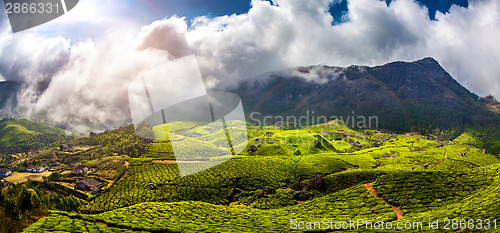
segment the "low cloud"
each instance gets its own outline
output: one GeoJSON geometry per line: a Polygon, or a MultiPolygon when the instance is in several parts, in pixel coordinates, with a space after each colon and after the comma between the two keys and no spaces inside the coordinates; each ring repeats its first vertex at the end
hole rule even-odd
{"type": "MultiPolygon", "coordinates": [[[[173,17],[153,22],[132,34],[123,34],[115,23],[99,37],[76,43],[62,37],[40,38],[32,34],[13,35],[8,32],[3,19],[0,37],[0,77],[24,83],[25,89],[18,95],[20,112],[28,116],[38,116],[50,119],[54,124],[74,131],[103,130],[130,123],[127,90],[128,85],[142,73],[175,58],[196,54],[206,85],[210,88],[215,86],[232,87],[243,81],[259,77],[264,73],[300,66],[321,65],[339,66],[360,65],[378,65],[397,60],[411,61],[430,56],[436,58],[451,75],[468,88],[482,96],[491,94],[500,100],[500,67],[500,50],[495,39],[500,37],[500,2],[493,0],[472,0],[467,8],[453,6],[447,14],[437,13],[435,21],[429,19],[428,10],[412,0],[395,0],[389,5],[379,0],[348,0],[348,11],[345,22],[332,26],[333,17],[327,12],[332,1],[275,0],[272,5],[269,1],[253,0],[251,9],[245,14],[209,18],[202,16],[193,20],[190,27],[184,18],[173,17]]],[[[305,74],[297,74],[308,80],[321,83],[325,81],[316,71],[305,74]]],[[[332,70],[331,77],[337,77],[340,73],[332,70]]],[[[120,25],[125,28],[131,24],[124,22],[120,25]]]]}
{"type": "Polygon", "coordinates": [[[315,66],[308,69],[293,69],[289,72],[285,73],[285,76],[298,77],[303,79],[309,82],[313,82],[319,84],[323,84],[337,79],[343,77],[345,77],[344,73],[341,68],[331,67],[326,68],[322,66],[315,66]]]}

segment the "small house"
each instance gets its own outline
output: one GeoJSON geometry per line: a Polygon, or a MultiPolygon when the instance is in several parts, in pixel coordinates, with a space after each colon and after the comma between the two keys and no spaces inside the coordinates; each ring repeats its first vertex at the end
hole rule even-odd
{"type": "Polygon", "coordinates": [[[35,173],[40,173],[45,171],[46,169],[44,167],[38,166],[31,166],[25,171],[35,173]]]}
{"type": "Polygon", "coordinates": [[[32,151],[29,153],[29,157],[33,157],[40,152],[38,151],[32,151]]]}
{"type": "Polygon", "coordinates": [[[9,170],[5,168],[0,168],[0,176],[6,177],[12,175],[12,172],[9,170]]]}
{"type": "Polygon", "coordinates": [[[71,173],[77,174],[79,173],[83,173],[89,171],[89,168],[83,165],[80,165],[71,170],[71,173]]]}
{"type": "Polygon", "coordinates": [[[99,192],[102,186],[102,183],[97,180],[93,178],[87,178],[89,179],[85,179],[79,180],[74,183],[75,185],[75,189],[79,189],[85,191],[90,191],[93,193],[99,192]]]}

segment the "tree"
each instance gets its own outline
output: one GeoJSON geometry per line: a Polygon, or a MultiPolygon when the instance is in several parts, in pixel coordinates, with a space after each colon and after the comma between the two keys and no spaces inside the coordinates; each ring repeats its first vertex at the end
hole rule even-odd
{"type": "Polygon", "coordinates": [[[5,212],[5,216],[6,216],[13,220],[20,220],[22,217],[21,212],[20,214],[19,208],[15,201],[14,200],[6,199],[4,202],[4,206],[5,206],[4,210],[5,212]]]}
{"type": "Polygon", "coordinates": [[[306,189],[310,190],[313,189],[320,190],[320,191],[325,189],[326,187],[326,182],[322,176],[321,175],[317,175],[313,177],[312,177],[309,181],[307,185],[306,189]]]}
{"type": "Polygon", "coordinates": [[[51,181],[55,181],[59,180],[62,176],[62,175],[59,171],[55,171],[57,172],[54,172],[48,176],[48,179],[51,181]]]}
{"type": "Polygon", "coordinates": [[[34,205],[31,200],[31,194],[24,186],[23,188],[20,195],[18,200],[18,204],[21,210],[23,211],[30,210],[34,208],[34,205]]]}

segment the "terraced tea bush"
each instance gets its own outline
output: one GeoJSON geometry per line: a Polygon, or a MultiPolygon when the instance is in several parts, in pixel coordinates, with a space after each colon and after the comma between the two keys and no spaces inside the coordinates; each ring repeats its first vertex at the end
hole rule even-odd
{"type": "Polygon", "coordinates": [[[363,185],[359,185],[346,190],[310,201],[303,204],[275,209],[266,210],[244,207],[232,207],[210,204],[202,202],[182,202],[170,203],[148,202],[114,210],[99,214],[69,214],[58,212],[53,213],[48,217],[26,229],[26,232],[53,231],[61,229],[60,225],[72,230],[77,229],[83,232],[91,232],[82,228],[97,223],[105,224],[111,231],[126,230],[158,232],[283,232],[290,231],[290,220],[295,219],[299,221],[320,221],[325,218],[341,221],[347,221],[351,218],[356,219],[369,219],[375,221],[389,221],[394,220],[396,216],[391,207],[369,193],[363,185]],[[360,211],[352,211],[353,207],[360,211]]]}
{"type": "Polygon", "coordinates": [[[472,146],[480,149],[484,148],[484,141],[479,137],[483,137],[484,136],[480,133],[476,132],[465,132],[452,141],[472,146]]]}
{"type": "Polygon", "coordinates": [[[43,218],[24,230],[23,232],[29,233],[44,232],[66,232],[70,233],[75,232],[121,232],[126,233],[137,232],[141,232],[128,229],[111,227],[105,226],[105,224],[100,224],[92,222],[86,221],[81,220],[69,217],[63,213],[53,214],[49,217],[43,218]]]}
{"type": "Polygon", "coordinates": [[[155,159],[151,158],[131,158],[129,161],[129,165],[132,166],[139,166],[144,164],[148,164],[152,162],[155,159]]]}
{"type": "Polygon", "coordinates": [[[369,183],[374,181],[380,176],[387,173],[385,171],[379,170],[372,170],[354,169],[356,170],[351,170],[332,174],[325,177],[326,184],[327,190],[326,192],[332,193],[340,191],[351,187],[360,184],[369,183]]]}
{"type": "Polygon", "coordinates": [[[141,157],[144,158],[152,158],[171,159],[175,159],[175,156],[172,148],[170,143],[166,140],[154,140],[153,142],[149,144],[147,149],[145,151],[141,157]]]}
{"type": "Polygon", "coordinates": [[[412,212],[405,215],[405,219],[409,221],[420,221],[424,222],[430,219],[458,219],[459,221],[463,220],[467,222],[472,219],[475,224],[480,220],[497,220],[497,231],[494,231],[493,226],[493,222],[490,222],[492,226],[490,230],[484,232],[498,232],[500,217],[500,186],[497,181],[495,184],[483,187],[477,190],[470,195],[447,205],[427,211],[417,212],[419,213],[412,212]]]}
{"type": "Polygon", "coordinates": [[[297,165],[296,169],[293,170],[297,175],[298,178],[304,179],[308,179],[318,174],[329,174],[337,172],[348,169],[352,169],[356,167],[356,165],[353,165],[346,162],[342,159],[349,157],[347,156],[332,156],[325,154],[317,154],[315,155],[308,155],[292,157],[291,158],[297,165]]]}
{"type": "Polygon", "coordinates": [[[213,168],[185,177],[180,177],[176,164],[155,163],[137,166],[132,166],[128,169],[127,174],[112,187],[92,200],[89,204],[84,207],[84,211],[97,212],[109,210],[144,202],[164,201],[169,202],[194,200],[217,204],[225,204],[230,202],[234,192],[238,190],[255,190],[260,187],[272,186],[277,187],[286,186],[287,182],[293,180],[293,176],[289,171],[292,163],[287,159],[267,157],[265,158],[242,158],[234,159],[213,168]]]}
{"type": "Polygon", "coordinates": [[[303,204],[286,207],[282,209],[290,212],[294,216],[305,221],[309,221],[313,220],[319,221],[324,218],[334,219],[337,221],[348,221],[351,219],[365,218],[375,221],[390,221],[396,219],[396,214],[393,212],[391,207],[381,200],[377,198],[367,191],[364,185],[360,184],[352,187],[320,198],[316,198],[303,204]],[[356,211],[351,210],[356,209],[356,211]]]}
{"type": "Polygon", "coordinates": [[[492,164],[499,163],[500,161],[496,156],[485,153],[477,148],[457,143],[447,143],[449,144],[424,147],[419,147],[419,149],[414,149],[410,146],[403,146],[390,148],[388,147],[382,149],[378,152],[376,161],[379,163],[380,168],[388,171],[403,170],[409,171],[414,170],[465,170],[476,167],[484,166],[492,164]]]}
{"type": "Polygon", "coordinates": [[[352,153],[336,154],[328,153],[322,154],[318,154],[317,158],[320,158],[329,157],[341,160],[355,168],[368,169],[374,168],[377,164],[377,163],[373,156],[368,152],[364,150],[362,150],[352,153]]]}
{"type": "Polygon", "coordinates": [[[296,201],[294,198],[294,191],[290,189],[278,189],[275,193],[269,194],[257,199],[255,202],[250,204],[250,208],[251,207],[259,209],[273,209],[282,207],[290,205],[294,205],[298,203],[296,201]]]}
{"type": "MultiPolygon", "coordinates": [[[[99,223],[113,231],[126,230],[158,232],[285,232],[290,230],[290,220],[294,218],[298,221],[319,222],[323,219],[332,219],[336,221],[347,221],[351,219],[367,219],[373,222],[377,221],[392,222],[394,226],[398,222],[419,221],[424,223],[424,230],[429,219],[490,219],[498,219],[500,215],[500,166],[499,164],[461,172],[428,171],[387,173],[375,170],[369,171],[358,170],[341,172],[325,177],[327,181],[343,175],[345,180],[375,180],[374,186],[380,196],[393,204],[400,204],[405,215],[404,219],[397,220],[395,213],[389,205],[369,192],[362,183],[306,202],[302,204],[270,209],[261,209],[238,206],[232,207],[201,202],[177,202],[173,203],[157,202],[147,202],[98,214],[73,214],[57,212],[27,229],[26,232],[50,231],[58,230],[59,224],[73,230],[77,227],[99,223]],[[424,200],[432,197],[436,199],[430,202],[424,200]],[[420,203],[414,204],[412,199],[420,200],[420,203]],[[71,222],[71,227],[62,221],[71,222]]],[[[276,193],[285,198],[290,189],[277,189],[276,193]]],[[[350,232],[366,232],[362,228],[350,232]]],[[[373,232],[402,232],[385,230],[373,232]]],[[[82,228],[77,228],[84,232],[91,232],[82,228]]],[[[249,191],[254,194],[260,191],[249,191]]],[[[261,204],[272,204],[267,201],[261,204]]]]}
{"type": "MultiPolygon", "coordinates": [[[[471,173],[467,174],[469,180],[470,179],[479,181],[484,180],[490,180],[485,184],[481,184],[484,182],[479,182],[478,186],[474,186],[474,190],[467,196],[463,196],[453,201],[446,204],[442,204],[439,208],[428,208],[428,210],[417,212],[411,211],[405,214],[405,221],[420,221],[426,223],[429,219],[433,220],[440,219],[442,225],[444,219],[456,219],[460,222],[464,222],[468,223],[472,219],[477,232],[477,227],[482,227],[482,232],[498,232],[498,219],[500,219],[500,165],[493,165],[477,169],[473,169],[471,173]],[[489,219],[491,226],[489,230],[485,230],[486,226],[486,219],[489,219]],[[496,219],[497,223],[497,229],[495,230],[491,221],[496,219]],[[480,225],[478,220],[481,220],[482,226],[480,225]]],[[[441,198],[441,202],[445,202],[447,198],[441,198]]]]}
{"type": "Polygon", "coordinates": [[[490,177],[486,177],[478,170],[474,169],[469,172],[405,172],[391,173],[383,175],[375,181],[374,186],[379,196],[385,198],[389,203],[401,207],[404,213],[415,213],[427,211],[449,205],[470,195],[475,191],[489,184],[494,180],[490,177]]]}

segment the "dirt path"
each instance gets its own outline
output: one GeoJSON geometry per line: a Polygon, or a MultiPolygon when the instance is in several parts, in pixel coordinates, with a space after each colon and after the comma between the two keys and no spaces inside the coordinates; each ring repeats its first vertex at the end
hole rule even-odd
{"type": "Polygon", "coordinates": [[[61,182],[54,182],[68,188],[73,189],[74,187],[75,186],[71,184],[73,183],[61,182]]]}
{"type": "Polygon", "coordinates": [[[448,151],[445,151],[444,159],[446,159],[448,154],[448,151]]]}
{"type": "MultiPolygon", "coordinates": [[[[366,183],[368,184],[364,184],[367,190],[376,197],[381,200],[388,204],[386,200],[384,198],[380,197],[379,198],[376,191],[373,187],[373,183],[366,183]]],[[[402,212],[401,208],[397,206],[391,205],[393,210],[396,214],[398,219],[400,219],[404,218],[403,212],[402,212]]]]}

